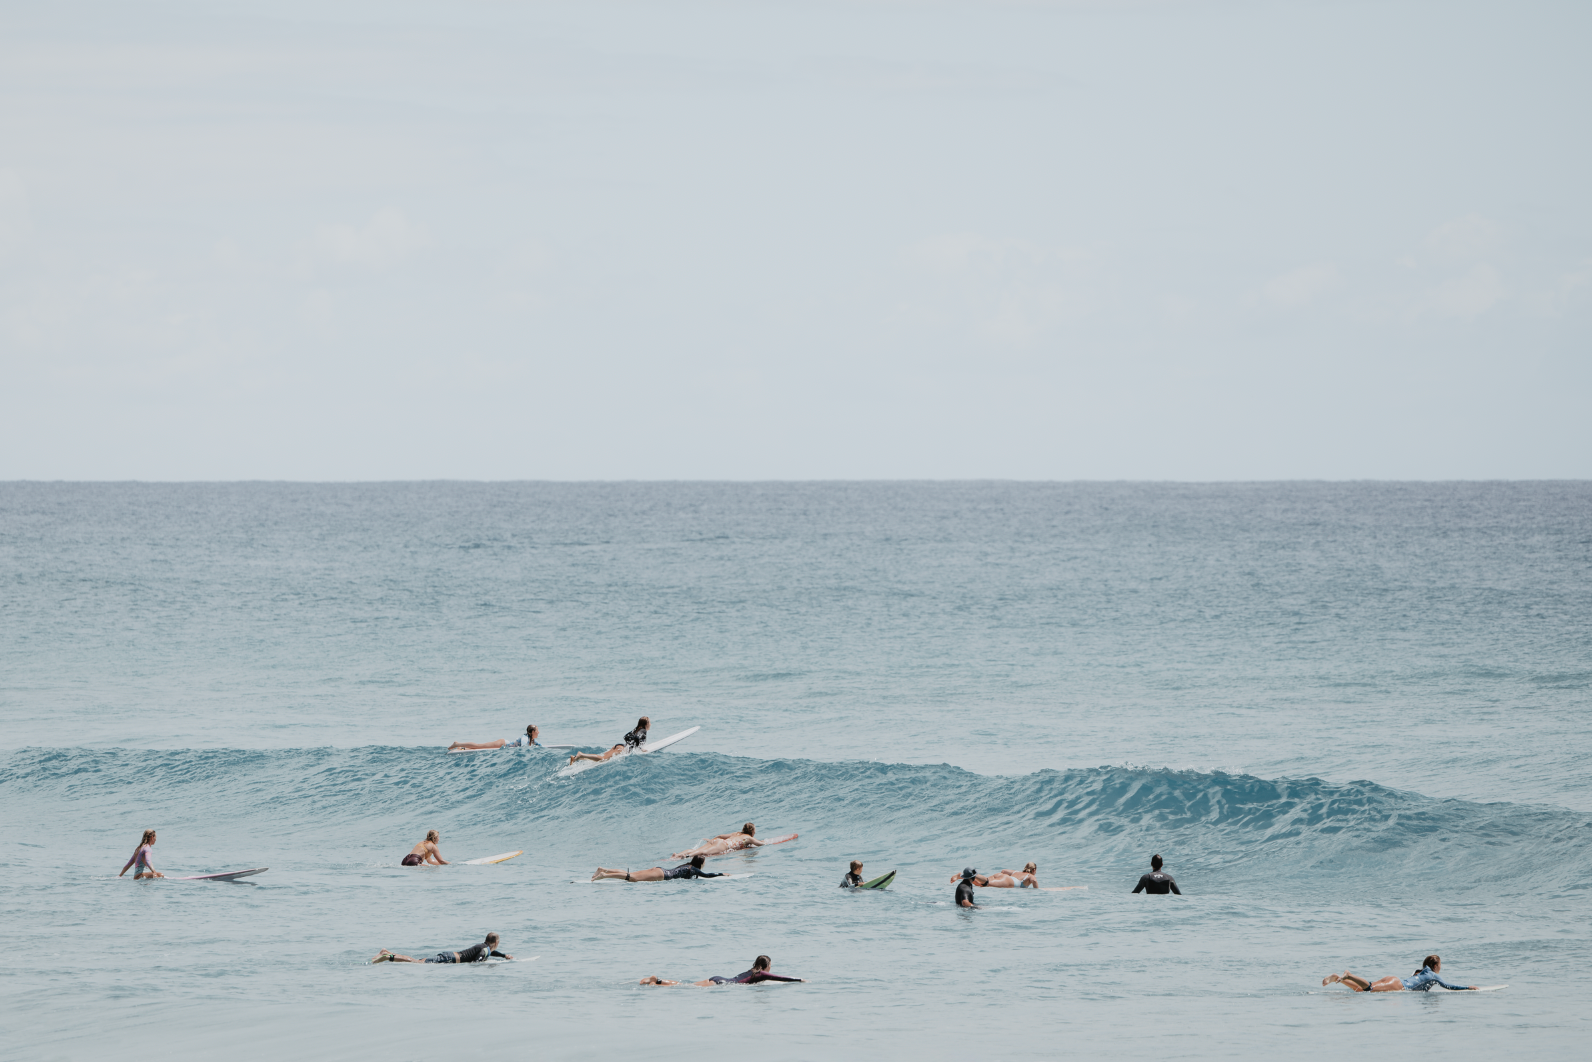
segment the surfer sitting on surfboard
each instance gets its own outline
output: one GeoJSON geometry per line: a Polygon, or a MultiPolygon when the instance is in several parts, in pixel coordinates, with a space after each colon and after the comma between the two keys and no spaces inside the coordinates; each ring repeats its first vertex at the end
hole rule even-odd
{"type": "Polygon", "coordinates": [[[640,750],[645,743],[650,726],[650,717],[642,716],[632,731],[625,734],[621,743],[617,743],[602,754],[584,753],[576,753],[569,758],[570,765],[582,760],[603,762],[626,752],[640,750]]]}
{"type": "Polygon", "coordinates": [[[512,740],[502,739],[484,743],[454,742],[449,746],[449,751],[460,750],[479,750],[498,749],[506,747],[541,747],[537,739],[539,731],[535,725],[527,725],[525,734],[512,740]]]}
{"type": "MultiPolygon", "coordinates": [[[[725,984],[755,984],[767,981],[805,983],[804,979],[773,974],[770,970],[772,960],[766,955],[758,955],[750,969],[733,977],[715,976],[705,980],[691,983],[695,986],[707,987],[725,984]]],[[[664,980],[653,975],[642,979],[639,983],[644,985],[677,986],[683,982],[664,980]]]]}
{"type": "Polygon", "coordinates": [[[156,830],[146,829],[143,833],[141,842],[117,877],[123,876],[129,868],[135,868],[134,879],[164,878],[163,874],[155,870],[149,862],[149,851],[156,842],[156,830]]]}
{"type": "Polygon", "coordinates": [[[854,860],[849,863],[850,870],[844,877],[840,888],[853,888],[860,887],[864,880],[861,873],[864,863],[854,860]]]}
{"type": "Polygon", "coordinates": [[[499,942],[499,935],[495,932],[491,932],[486,935],[484,942],[456,952],[439,952],[435,958],[418,959],[396,954],[384,948],[374,959],[370,963],[392,962],[438,964],[448,964],[480,962],[492,957],[512,960],[512,956],[495,950],[499,942]]]}
{"type": "Polygon", "coordinates": [[[450,865],[440,855],[438,844],[440,838],[437,830],[433,829],[428,831],[424,840],[416,845],[411,852],[402,859],[402,866],[418,866],[428,862],[434,865],[450,865]]]}
{"type": "MultiPolygon", "coordinates": [[[[1028,862],[1023,871],[1001,870],[987,876],[975,876],[972,883],[978,887],[993,887],[1006,888],[1019,887],[1038,888],[1037,879],[1037,863],[1028,862]]],[[[949,880],[954,882],[959,880],[963,875],[953,875],[949,880]]]]}
{"type": "Polygon", "coordinates": [[[673,854],[671,858],[690,858],[697,855],[714,856],[741,849],[760,847],[766,842],[755,839],[755,824],[747,821],[739,832],[725,834],[705,839],[697,847],[673,854]]]}
{"type": "Polygon", "coordinates": [[[1358,992],[1427,991],[1434,985],[1453,991],[1466,990],[1475,990],[1476,986],[1460,986],[1448,984],[1440,978],[1441,960],[1437,954],[1425,956],[1422,967],[1408,978],[1401,979],[1395,975],[1390,975],[1374,982],[1346,971],[1341,974],[1332,974],[1323,979],[1322,984],[1341,983],[1358,992]]]}
{"type": "Polygon", "coordinates": [[[702,871],[706,857],[700,856],[693,857],[689,862],[668,870],[658,867],[637,871],[622,870],[598,867],[590,880],[594,881],[616,878],[632,882],[646,882],[684,879],[721,877],[725,874],[702,871]]]}

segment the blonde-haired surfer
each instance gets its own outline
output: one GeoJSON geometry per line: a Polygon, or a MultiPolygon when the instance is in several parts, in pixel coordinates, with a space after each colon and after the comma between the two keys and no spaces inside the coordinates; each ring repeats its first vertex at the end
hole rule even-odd
{"type": "Polygon", "coordinates": [[[440,855],[438,844],[440,837],[437,830],[433,829],[428,831],[424,840],[416,845],[404,858],[401,865],[406,866],[417,866],[427,863],[434,865],[450,865],[440,855]]]}

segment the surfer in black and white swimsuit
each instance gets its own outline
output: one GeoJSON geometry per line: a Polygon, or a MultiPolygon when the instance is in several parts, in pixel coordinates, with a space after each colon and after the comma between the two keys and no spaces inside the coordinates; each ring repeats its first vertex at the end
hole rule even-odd
{"type": "Polygon", "coordinates": [[[671,869],[656,867],[640,871],[633,871],[598,867],[590,880],[595,881],[616,878],[631,882],[645,882],[700,878],[711,878],[725,876],[724,874],[702,871],[706,858],[699,855],[687,862],[671,869]]]}
{"type": "Polygon", "coordinates": [[[455,952],[440,952],[435,958],[417,959],[394,953],[385,948],[373,959],[370,963],[393,962],[432,964],[448,964],[481,962],[492,957],[512,960],[512,956],[496,950],[500,936],[494,931],[486,935],[484,942],[455,952]]]}
{"type": "Polygon", "coordinates": [[[1152,872],[1142,875],[1133,891],[1134,895],[1143,892],[1150,894],[1182,894],[1173,877],[1162,872],[1163,860],[1161,855],[1155,853],[1151,860],[1152,872]]]}
{"type": "Polygon", "coordinates": [[[617,743],[602,754],[584,753],[577,753],[568,758],[570,765],[582,760],[603,762],[621,754],[641,750],[645,744],[650,725],[650,717],[643,716],[639,719],[635,728],[624,735],[621,743],[617,743]]]}

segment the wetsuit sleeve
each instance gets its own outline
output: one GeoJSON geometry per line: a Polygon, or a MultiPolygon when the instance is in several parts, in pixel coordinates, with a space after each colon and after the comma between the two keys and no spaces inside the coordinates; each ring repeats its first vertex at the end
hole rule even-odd
{"type": "Polygon", "coordinates": [[[754,984],[766,981],[785,982],[796,982],[801,980],[799,978],[777,975],[768,972],[761,971],[750,974],[746,983],[754,984]]]}
{"type": "Polygon", "coordinates": [[[1471,990],[1471,986],[1462,986],[1452,985],[1444,981],[1433,973],[1429,978],[1430,983],[1438,985],[1445,989],[1452,991],[1471,990]]]}
{"type": "Polygon", "coordinates": [[[1133,894],[1137,894],[1143,891],[1146,887],[1146,876],[1142,876],[1132,891],[1133,894]]]}
{"type": "Polygon", "coordinates": [[[1172,893],[1174,894],[1181,895],[1181,893],[1174,879],[1169,876],[1167,880],[1172,893]]]}
{"type": "Polygon", "coordinates": [[[496,950],[492,950],[489,954],[489,957],[509,958],[506,954],[496,950]]]}
{"type": "Polygon", "coordinates": [[[724,872],[708,872],[697,870],[695,876],[702,878],[712,878],[726,876],[724,872]]]}

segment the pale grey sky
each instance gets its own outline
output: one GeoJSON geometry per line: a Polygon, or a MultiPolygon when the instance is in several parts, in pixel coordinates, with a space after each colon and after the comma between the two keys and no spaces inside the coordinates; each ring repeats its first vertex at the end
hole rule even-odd
{"type": "Polygon", "coordinates": [[[1592,4],[1573,2],[907,2],[244,2],[0,4],[0,479],[1491,478],[1592,477],[1592,62],[1592,4]]]}

